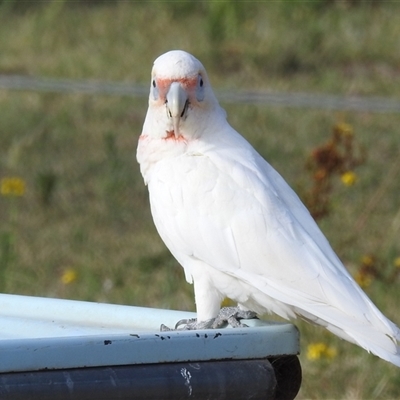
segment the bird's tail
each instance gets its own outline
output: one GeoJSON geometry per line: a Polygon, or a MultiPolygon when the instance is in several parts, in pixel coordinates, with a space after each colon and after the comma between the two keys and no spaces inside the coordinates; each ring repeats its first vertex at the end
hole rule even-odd
{"type": "MultiPolygon", "coordinates": [[[[319,319],[315,321],[315,315],[312,322],[325,326],[330,331],[341,338],[358,345],[373,354],[399,367],[400,367],[400,329],[392,322],[377,310],[379,314],[376,314],[374,320],[367,324],[364,322],[353,321],[349,318],[346,322],[341,314],[341,323],[335,323],[332,319],[329,321],[319,319]]],[[[303,315],[308,319],[303,310],[303,315]]]]}

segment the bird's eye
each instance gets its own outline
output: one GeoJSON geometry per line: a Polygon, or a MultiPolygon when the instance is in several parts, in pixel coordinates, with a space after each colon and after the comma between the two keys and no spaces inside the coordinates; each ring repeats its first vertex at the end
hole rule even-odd
{"type": "Polygon", "coordinates": [[[198,83],[196,93],[196,97],[198,101],[203,101],[204,99],[204,82],[202,77],[199,73],[198,79],[198,83]]]}
{"type": "Polygon", "coordinates": [[[153,79],[152,82],[152,86],[151,90],[152,94],[154,100],[157,100],[159,96],[159,92],[157,87],[155,79],[153,79]]]}

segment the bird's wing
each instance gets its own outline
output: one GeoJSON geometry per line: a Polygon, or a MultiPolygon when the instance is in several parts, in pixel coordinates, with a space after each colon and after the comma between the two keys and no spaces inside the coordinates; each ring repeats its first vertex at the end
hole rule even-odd
{"type": "Polygon", "coordinates": [[[292,190],[272,167],[240,136],[230,136],[226,144],[215,140],[215,145],[203,151],[188,152],[178,157],[160,161],[149,185],[150,197],[154,221],[161,236],[175,257],[183,263],[186,274],[190,276],[190,264],[188,256],[202,261],[216,269],[245,282],[283,303],[290,305],[307,318],[312,315],[323,321],[340,327],[344,313],[356,321],[373,320],[382,325],[386,325],[386,319],[382,320],[379,312],[356,284],[340,262],[307,210],[292,190]]]}

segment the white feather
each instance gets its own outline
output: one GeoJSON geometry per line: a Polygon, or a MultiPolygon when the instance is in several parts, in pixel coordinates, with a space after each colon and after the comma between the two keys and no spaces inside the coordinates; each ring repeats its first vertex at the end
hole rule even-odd
{"type": "Polygon", "coordinates": [[[260,313],[273,312],[285,318],[301,317],[309,321],[323,326],[337,335],[358,345],[400,367],[399,329],[379,311],[351,277],[300,200],[279,174],[254,150],[250,144],[229,125],[213,94],[203,66],[192,56],[182,51],[172,51],[156,60],[152,77],[175,81],[201,74],[206,89],[204,101],[198,104],[191,100],[187,118],[180,123],[181,140],[167,139],[166,134],[170,126],[164,102],[150,98],[149,108],[138,148],[137,156],[145,181],[148,185],[152,215],[159,234],[172,253],[184,268],[187,282],[194,282],[198,321],[204,321],[216,317],[222,299],[226,296],[237,301],[242,306],[260,313]]]}

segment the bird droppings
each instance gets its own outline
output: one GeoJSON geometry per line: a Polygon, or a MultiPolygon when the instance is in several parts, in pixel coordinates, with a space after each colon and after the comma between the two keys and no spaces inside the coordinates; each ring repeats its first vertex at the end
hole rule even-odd
{"type": "Polygon", "coordinates": [[[190,397],[192,394],[193,388],[192,390],[191,381],[191,377],[192,377],[190,372],[185,368],[181,368],[181,374],[185,381],[185,386],[187,386],[188,390],[188,396],[190,397]]]}
{"type": "Polygon", "coordinates": [[[215,339],[219,337],[220,336],[222,336],[222,334],[218,332],[214,335],[213,339],[215,339]]]}
{"type": "Polygon", "coordinates": [[[172,339],[170,338],[172,337],[168,336],[164,337],[166,336],[162,336],[158,334],[154,335],[162,340],[172,339]]]}

